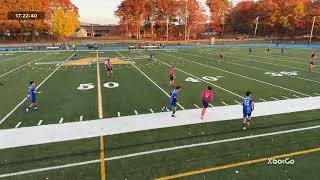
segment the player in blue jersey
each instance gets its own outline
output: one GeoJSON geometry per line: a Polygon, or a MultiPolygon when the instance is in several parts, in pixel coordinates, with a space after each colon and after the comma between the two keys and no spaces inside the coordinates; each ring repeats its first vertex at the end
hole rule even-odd
{"type": "Polygon", "coordinates": [[[177,99],[178,95],[181,90],[181,86],[177,86],[170,94],[170,98],[169,103],[170,101],[170,106],[168,107],[164,107],[163,106],[162,111],[165,109],[167,109],[167,111],[172,110],[172,113],[171,117],[176,117],[175,114],[176,113],[178,100],[177,99]]]}
{"type": "Polygon", "coordinates": [[[36,91],[36,86],[34,81],[32,81],[31,80],[30,85],[28,88],[28,96],[30,101],[30,105],[26,108],[26,112],[28,112],[32,109],[30,108],[34,108],[34,110],[38,110],[38,108],[36,102],[36,94],[39,93],[41,93],[36,91]]]}
{"type": "Polygon", "coordinates": [[[243,130],[245,130],[250,126],[251,116],[252,111],[254,111],[254,101],[252,97],[251,99],[251,92],[249,91],[246,92],[246,97],[243,98],[241,103],[243,107],[243,130]]]}

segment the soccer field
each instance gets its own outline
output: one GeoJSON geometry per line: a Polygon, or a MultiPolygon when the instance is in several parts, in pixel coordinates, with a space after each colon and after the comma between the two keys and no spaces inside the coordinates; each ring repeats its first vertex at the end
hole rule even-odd
{"type": "MultiPolygon", "coordinates": [[[[143,50],[133,50],[79,51],[78,60],[73,60],[73,51],[37,52],[0,52],[0,130],[13,129],[17,130],[36,126],[45,130],[50,125],[86,122],[103,119],[107,122],[116,122],[118,118],[146,117],[150,114],[170,116],[169,112],[160,112],[163,106],[168,105],[169,83],[169,68],[174,65],[176,76],[176,85],[183,86],[178,98],[179,102],[177,118],[189,112],[199,112],[199,119],[190,115],[186,120],[195,121],[200,120],[201,92],[209,85],[213,87],[215,97],[210,106],[207,118],[199,124],[191,123],[180,126],[161,128],[151,128],[140,131],[89,138],[22,147],[18,147],[0,150],[0,179],[98,179],[105,175],[107,179],[222,179],[317,179],[320,175],[317,170],[320,165],[320,129],[320,110],[313,110],[280,114],[269,112],[267,108],[263,110],[268,116],[253,117],[253,126],[246,131],[242,131],[240,119],[228,120],[210,121],[216,108],[225,109],[238,106],[241,113],[240,100],[249,89],[256,103],[278,103],[285,113],[289,108],[287,102],[294,100],[312,99],[320,96],[320,71],[309,72],[308,68],[311,49],[287,48],[282,56],[279,48],[273,47],[270,53],[266,53],[265,47],[253,47],[253,55],[248,55],[248,47],[216,47],[206,48],[143,50]],[[26,95],[28,84],[31,80],[35,81],[41,94],[37,95],[38,111],[24,112],[29,100],[26,95]],[[114,58],[113,77],[107,77],[104,64],[97,65],[95,59],[114,58]],[[294,164],[269,165],[267,158],[275,156],[279,159],[289,158],[295,160],[294,164]],[[223,50],[225,58],[220,62],[219,54],[223,50]],[[155,60],[148,60],[150,53],[155,53],[155,60]]],[[[149,119],[156,126],[159,122],[157,118],[149,119]]]]}

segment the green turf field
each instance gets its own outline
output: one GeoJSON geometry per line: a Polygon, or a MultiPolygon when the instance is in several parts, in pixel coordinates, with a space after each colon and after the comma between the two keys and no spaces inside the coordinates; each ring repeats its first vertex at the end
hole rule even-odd
{"type": "MultiPolygon", "coordinates": [[[[248,47],[221,47],[219,48],[206,48],[154,50],[156,61],[147,60],[151,51],[99,51],[98,57],[122,58],[127,57],[132,58],[134,63],[114,65],[114,77],[107,77],[103,65],[98,70],[95,64],[85,65],[58,66],[57,63],[67,60],[71,62],[73,52],[0,52],[0,129],[18,128],[98,119],[97,70],[101,75],[103,117],[106,118],[160,112],[161,107],[168,104],[169,82],[169,68],[173,65],[176,69],[176,84],[181,85],[182,89],[179,99],[180,109],[193,109],[201,107],[201,92],[209,85],[213,86],[215,98],[212,104],[216,106],[225,106],[238,104],[246,90],[251,90],[255,102],[273,101],[314,96],[320,96],[320,71],[308,72],[308,61],[311,53],[311,49],[285,49],[285,54],[281,56],[279,48],[272,48],[271,53],[266,53],[264,47],[254,47],[252,57],[248,53],[248,47]],[[29,80],[34,80],[42,93],[38,95],[39,111],[24,112],[28,101],[23,101],[26,97],[29,80]],[[219,62],[219,54],[222,49],[225,56],[223,60],[219,62]]],[[[320,133],[319,129],[241,140],[236,140],[214,144],[154,152],[152,150],[164,149],[174,147],[262,134],[320,125],[320,110],[311,111],[254,118],[254,128],[242,132],[240,120],[236,120],[208,123],[202,126],[193,125],[131,133],[104,137],[106,174],[107,179],[154,179],[189,172],[188,176],[180,179],[317,179],[320,175],[317,170],[320,165],[320,150],[289,157],[295,160],[295,165],[269,165],[265,162],[260,162],[199,173],[199,170],[285,154],[319,148],[320,133]],[[124,156],[140,152],[148,152],[142,155],[124,156]]],[[[101,179],[100,164],[99,137],[80,140],[0,150],[0,178],[12,179],[101,179]]],[[[97,58],[97,51],[79,51],[78,59],[97,58]]]]}

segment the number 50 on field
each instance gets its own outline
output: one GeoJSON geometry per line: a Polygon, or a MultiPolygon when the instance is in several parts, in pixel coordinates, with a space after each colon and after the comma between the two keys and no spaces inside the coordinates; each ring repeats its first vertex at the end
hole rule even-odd
{"type": "MultiPolygon", "coordinates": [[[[80,84],[77,88],[77,89],[82,91],[85,90],[89,90],[95,88],[95,85],[92,83],[83,83],[85,84],[80,84]]],[[[110,89],[119,87],[119,83],[113,82],[106,82],[108,83],[104,83],[103,86],[106,88],[110,88],[110,89]]]]}

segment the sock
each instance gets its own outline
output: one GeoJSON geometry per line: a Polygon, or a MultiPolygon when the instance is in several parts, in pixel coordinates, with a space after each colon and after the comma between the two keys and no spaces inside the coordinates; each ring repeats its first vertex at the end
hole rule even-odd
{"type": "Polygon", "coordinates": [[[174,109],[172,115],[174,115],[176,111],[174,109]]]}
{"type": "Polygon", "coordinates": [[[206,111],[206,108],[203,107],[202,109],[201,116],[203,117],[206,111]]]}

